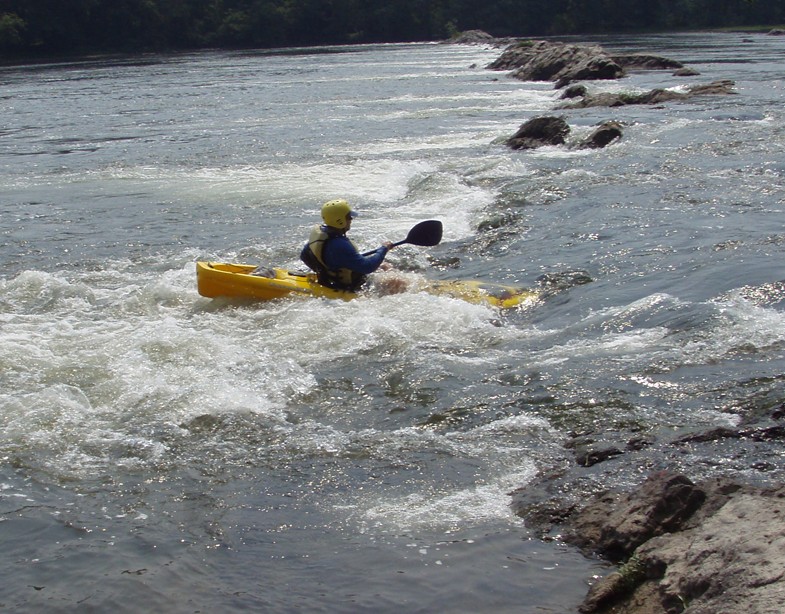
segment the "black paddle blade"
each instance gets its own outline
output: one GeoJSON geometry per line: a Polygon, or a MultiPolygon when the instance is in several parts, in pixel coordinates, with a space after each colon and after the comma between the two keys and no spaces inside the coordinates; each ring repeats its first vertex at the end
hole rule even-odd
{"type": "Polygon", "coordinates": [[[441,241],[443,229],[442,222],[437,220],[426,220],[415,225],[409,232],[406,239],[400,243],[407,243],[419,246],[435,246],[441,241]]]}

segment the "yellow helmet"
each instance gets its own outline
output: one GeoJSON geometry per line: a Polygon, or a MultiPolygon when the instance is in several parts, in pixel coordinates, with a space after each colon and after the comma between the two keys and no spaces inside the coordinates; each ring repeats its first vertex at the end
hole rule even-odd
{"type": "Polygon", "coordinates": [[[341,229],[345,229],[347,225],[346,221],[347,215],[352,219],[357,215],[351,208],[348,202],[342,199],[337,199],[326,202],[322,207],[321,212],[322,219],[328,226],[341,229]]]}

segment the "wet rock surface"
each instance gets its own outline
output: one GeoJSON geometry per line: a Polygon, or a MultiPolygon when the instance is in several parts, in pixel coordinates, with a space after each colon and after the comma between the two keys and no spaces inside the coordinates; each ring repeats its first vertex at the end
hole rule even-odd
{"type": "Polygon", "coordinates": [[[565,139],[571,130],[564,119],[557,117],[538,117],[529,120],[520,126],[517,132],[508,139],[507,146],[513,149],[532,149],[548,145],[560,145],[565,143],[565,139]]]}
{"type": "Polygon", "coordinates": [[[629,491],[611,490],[597,495],[584,505],[559,506],[553,499],[548,506],[525,506],[519,511],[530,524],[551,529],[558,523],[562,539],[578,547],[588,555],[598,555],[620,565],[619,569],[604,578],[590,589],[580,612],[601,614],[641,614],[691,612],[703,614],[722,612],[772,613],[785,611],[785,487],[761,488],[721,478],[696,484],[682,474],[666,471],[652,473],[638,488],[629,491]]]}

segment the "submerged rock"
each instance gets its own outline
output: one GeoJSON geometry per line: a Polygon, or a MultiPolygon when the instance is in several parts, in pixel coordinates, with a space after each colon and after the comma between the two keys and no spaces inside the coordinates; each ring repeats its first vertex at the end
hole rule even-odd
{"type": "Polygon", "coordinates": [[[722,80],[705,84],[693,86],[683,92],[666,89],[655,89],[648,92],[638,94],[632,93],[610,93],[606,92],[585,96],[580,100],[564,104],[561,108],[566,109],[573,109],[604,106],[613,107],[641,104],[658,104],[670,101],[686,100],[696,96],[711,95],[729,95],[734,94],[735,82],[728,80],[722,80]]]}
{"type": "Polygon", "coordinates": [[[622,125],[615,121],[606,121],[598,127],[585,139],[577,146],[582,149],[595,149],[605,147],[614,141],[622,138],[622,125]]]}
{"type": "Polygon", "coordinates": [[[570,99],[582,97],[587,95],[588,91],[585,85],[579,84],[569,86],[565,89],[560,98],[563,99],[570,99]]]}
{"type": "Polygon", "coordinates": [[[673,72],[673,76],[680,77],[684,77],[697,76],[701,74],[695,69],[684,67],[686,68],[681,68],[673,72]]]}

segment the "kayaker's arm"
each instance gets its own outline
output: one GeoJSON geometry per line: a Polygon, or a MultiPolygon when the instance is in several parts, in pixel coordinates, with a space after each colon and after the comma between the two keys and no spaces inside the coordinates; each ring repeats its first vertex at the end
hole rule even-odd
{"type": "Polygon", "coordinates": [[[384,260],[390,248],[390,244],[386,244],[378,248],[373,252],[368,255],[361,255],[348,239],[340,238],[335,238],[329,242],[324,255],[325,262],[329,268],[334,270],[345,268],[363,275],[369,274],[377,270],[384,260]]]}

